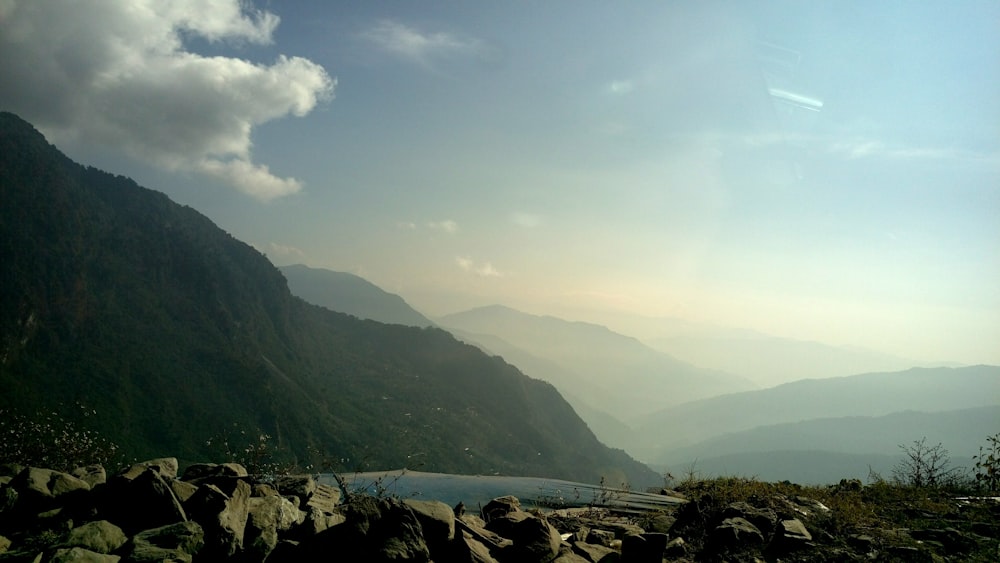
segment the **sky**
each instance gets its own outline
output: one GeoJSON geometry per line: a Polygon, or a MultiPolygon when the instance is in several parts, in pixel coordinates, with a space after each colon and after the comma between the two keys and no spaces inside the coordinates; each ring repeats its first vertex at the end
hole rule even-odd
{"type": "Polygon", "coordinates": [[[869,349],[925,360],[1000,364],[1000,4],[994,1],[636,2],[352,2],[197,0],[0,0],[0,108],[29,120],[72,159],[124,175],[196,209],[279,265],[300,263],[359,274],[432,316],[495,303],[581,321],[609,311],[668,317],[869,349]]]}

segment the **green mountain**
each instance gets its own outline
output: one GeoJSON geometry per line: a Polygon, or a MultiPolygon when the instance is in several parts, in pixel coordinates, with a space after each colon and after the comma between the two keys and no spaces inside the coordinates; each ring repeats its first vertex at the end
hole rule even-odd
{"type": "MultiPolygon", "coordinates": [[[[899,445],[910,445],[915,440],[925,438],[928,444],[941,443],[952,455],[968,457],[976,454],[980,445],[985,445],[987,436],[995,433],[1000,425],[1000,405],[938,412],[905,411],[882,416],[865,416],[826,418],[763,426],[748,430],[716,436],[693,445],[667,451],[656,462],[661,465],[682,466],[693,461],[766,452],[809,452],[818,450],[855,456],[876,455],[897,455],[900,451],[899,445]]],[[[788,471],[808,471],[809,461],[805,461],[800,468],[784,468],[788,471]]]]}
{"type": "Polygon", "coordinates": [[[963,368],[915,368],[901,372],[873,373],[842,377],[792,382],[767,389],[730,394],[676,406],[646,417],[640,427],[640,436],[648,441],[642,459],[660,459],[665,452],[700,442],[718,435],[749,430],[757,427],[825,418],[882,416],[903,411],[937,412],[1000,405],[1000,366],[972,366],[963,368]],[[663,428],[673,429],[670,433],[659,432],[663,428]]]}
{"type": "Polygon", "coordinates": [[[290,294],[284,277],[262,254],[216,227],[208,218],[126,178],[72,163],[21,118],[2,112],[0,128],[0,410],[43,411],[60,409],[63,416],[100,430],[138,457],[175,455],[187,461],[219,457],[207,440],[229,430],[270,433],[280,451],[304,463],[333,459],[345,470],[406,467],[443,472],[548,476],[587,481],[605,476],[643,485],[659,476],[621,452],[603,447],[551,384],[529,378],[498,358],[491,358],[442,331],[365,321],[306,303],[290,294]]]}
{"type": "Polygon", "coordinates": [[[365,279],[350,273],[313,268],[303,265],[288,265],[279,268],[287,280],[289,289],[294,295],[308,302],[331,310],[348,314],[363,319],[370,319],[384,323],[420,327],[432,327],[434,323],[408,305],[400,296],[385,291],[365,279]]]}
{"type": "MultiPolygon", "coordinates": [[[[612,331],[604,326],[582,322],[573,322],[549,316],[536,316],[501,306],[488,306],[450,315],[437,319],[442,327],[463,331],[478,339],[480,335],[492,335],[525,353],[520,355],[522,359],[539,358],[546,363],[533,362],[530,368],[511,360],[530,375],[551,382],[558,388],[577,397],[587,404],[604,410],[619,420],[630,423],[639,416],[649,414],[672,405],[725,393],[751,389],[756,386],[746,379],[727,373],[699,368],[652,349],[635,339],[612,331]],[[553,365],[559,369],[546,368],[553,365]]],[[[505,356],[515,350],[497,351],[505,356]]]]}

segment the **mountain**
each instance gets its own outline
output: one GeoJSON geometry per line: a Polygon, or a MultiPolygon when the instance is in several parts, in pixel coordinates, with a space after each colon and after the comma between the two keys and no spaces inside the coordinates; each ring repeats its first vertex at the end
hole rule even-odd
{"type": "Polygon", "coordinates": [[[720,335],[714,334],[690,334],[647,341],[650,346],[696,365],[739,373],[766,387],[802,379],[813,379],[844,376],[866,372],[903,370],[922,363],[869,350],[839,347],[817,342],[775,337],[761,334],[720,335]]]}
{"type": "Polygon", "coordinates": [[[281,273],[259,252],[224,232],[204,216],[130,180],[71,162],[17,115],[0,113],[0,346],[0,411],[38,413],[40,425],[52,411],[86,428],[99,428],[137,458],[173,454],[187,461],[218,458],[209,439],[223,434],[270,434],[280,454],[305,464],[332,460],[338,470],[409,467],[441,472],[547,476],[594,482],[604,476],[642,486],[660,477],[622,452],[603,446],[550,384],[527,377],[499,358],[492,358],[438,329],[389,325],[330,311],[292,296],[281,273]]]}
{"type": "Polygon", "coordinates": [[[900,372],[862,374],[852,376],[793,382],[766,389],[731,394],[675,406],[644,418],[638,434],[648,440],[643,459],[658,459],[667,451],[700,442],[711,437],[751,429],[755,427],[822,418],[880,416],[905,411],[935,412],[1000,405],[1000,366],[972,366],[963,368],[915,368],[900,372]],[[669,433],[661,432],[665,428],[671,429],[669,433]]]}
{"type": "Polygon", "coordinates": [[[565,393],[573,395],[592,406],[598,406],[620,420],[628,422],[638,416],[651,413],[668,406],[715,395],[755,388],[753,384],[746,379],[723,372],[701,369],[654,350],[635,339],[612,331],[603,326],[581,322],[571,322],[553,317],[532,315],[501,306],[489,306],[449,315],[436,319],[441,326],[466,332],[472,335],[492,335],[516,348],[559,368],[551,370],[544,365],[521,367],[516,360],[510,360],[533,376],[549,381],[565,393]]]}
{"type": "Polygon", "coordinates": [[[303,265],[291,265],[278,268],[286,278],[289,290],[296,296],[308,302],[331,310],[348,314],[363,319],[370,319],[384,323],[420,327],[434,326],[431,321],[408,305],[400,296],[385,291],[365,279],[350,273],[313,268],[303,265]]]}
{"type": "Polygon", "coordinates": [[[732,373],[747,377],[761,387],[769,387],[797,380],[836,377],[875,372],[899,371],[914,367],[959,367],[945,362],[929,362],[899,357],[873,350],[832,345],[820,342],[780,337],[748,329],[721,326],[669,317],[653,317],[624,313],[605,313],[589,312],[589,318],[619,332],[633,336],[652,348],[699,367],[732,373]]]}
{"type": "Polygon", "coordinates": [[[676,468],[695,463],[702,466],[705,460],[727,460],[729,472],[763,472],[767,479],[789,480],[802,483],[815,482],[806,479],[830,470],[830,458],[841,453],[855,465],[850,473],[828,473],[829,479],[836,480],[864,473],[867,463],[875,465],[887,457],[895,459],[900,453],[900,445],[908,446],[925,437],[928,444],[942,444],[955,460],[971,458],[1000,423],[1000,405],[938,412],[905,411],[881,416],[863,416],[824,418],[764,426],[714,437],[690,446],[669,450],[656,460],[656,464],[676,468]],[[793,452],[817,454],[822,451],[825,455],[804,456],[796,465],[790,466],[784,463],[793,452]],[[769,465],[766,453],[785,452],[785,459],[773,456],[769,465]]]}
{"type": "Polygon", "coordinates": [[[459,339],[479,348],[488,354],[500,356],[526,374],[544,379],[554,384],[563,396],[602,442],[628,451],[630,445],[636,441],[635,430],[600,407],[590,403],[576,395],[579,390],[579,376],[554,362],[531,354],[493,335],[472,334],[452,328],[451,332],[459,339]]]}

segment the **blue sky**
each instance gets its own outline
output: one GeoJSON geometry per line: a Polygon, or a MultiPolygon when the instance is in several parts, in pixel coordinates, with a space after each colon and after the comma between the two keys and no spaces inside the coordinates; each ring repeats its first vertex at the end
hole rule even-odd
{"type": "Polygon", "coordinates": [[[668,316],[879,350],[924,360],[1000,363],[1000,63],[1000,4],[993,2],[568,2],[520,3],[259,1],[251,5],[190,0],[82,3],[0,0],[0,76],[0,107],[28,118],[74,159],[130,176],[202,212],[235,236],[258,247],[276,264],[299,263],[358,273],[432,315],[493,303],[583,320],[601,310],[668,316]]]}

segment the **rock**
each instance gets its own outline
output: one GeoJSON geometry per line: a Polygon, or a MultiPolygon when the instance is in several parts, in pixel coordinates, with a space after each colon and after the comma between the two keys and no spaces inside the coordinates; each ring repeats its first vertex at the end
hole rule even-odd
{"type": "Polygon", "coordinates": [[[663,557],[663,553],[667,543],[668,538],[666,534],[656,533],[648,533],[640,535],[628,535],[622,538],[621,559],[622,563],[660,563],[663,557]]]}
{"type": "Polygon", "coordinates": [[[729,549],[757,546],[764,544],[764,538],[760,530],[744,518],[738,517],[724,519],[711,533],[710,540],[716,546],[729,549]]]}
{"type": "Polygon", "coordinates": [[[496,516],[490,519],[485,525],[485,529],[505,538],[513,539],[514,527],[519,523],[527,519],[536,517],[529,513],[521,511],[513,511],[501,516],[496,516]]]}
{"type": "Polygon", "coordinates": [[[279,542],[279,533],[287,531],[305,521],[305,514],[297,508],[288,500],[280,496],[255,497],[248,499],[249,515],[244,534],[244,548],[250,559],[256,561],[263,561],[279,542]]]}
{"type": "Polygon", "coordinates": [[[753,506],[745,502],[735,502],[728,505],[723,512],[722,516],[724,519],[737,517],[745,519],[755,526],[760,531],[764,538],[770,538],[775,531],[778,520],[777,514],[771,508],[761,508],[753,506]]]}
{"type": "Polygon", "coordinates": [[[308,498],[305,510],[312,508],[316,508],[325,513],[332,514],[340,502],[340,492],[338,488],[323,484],[317,484],[314,490],[308,498]]]}
{"type": "Polygon", "coordinates": [[[201,463],[197,464],[193,464],[185,470],[180,480],[197,484],[203,481],[210,480],[220,477],[227,478],[231,478],[248,477],[248,472],[242,465],[235,463],[213,464],[215,463],[201,463]]]}
{"type": "Polygon", "coordinates": [[[598,545],[579,541],[572,544],[573,550],[584,559],[592,563],[597,563],[604,560],[612,554],[616,556],[618,552],[610,548],[603,545],[598,545]]]}
{"type": "Polygon", "coordinates": [[[642,520],[642,527],[646,532],[650,532],[668,534],[677,519],[667,514],[654,514],[642,520]]]}
{"type": "Polygon", "coordinates": [[[78,547],[102,554],[109,554],[115,551],[127,542],[127,538],[122,529],[106,520],[89,522],[71,530],[61,545],[65,547],[78,547]]]}
{"type": "Polygon", "coordinates": [[[186,512],[170,486],[161,476],[159,469],[145,468],[137,475],[130,472],[117,476],[111,480],[104,500],[102,514],[109,520],[122,528],[127,535],[142,530],[151,529],[187,520],[186,512]]]}
{"type": "Polygon", "coordinates": [[[615,535],[613,532],[601,529],[591,529],[588,533],[585,539],[586,543],[604,546],[610,546],[615,539],[615,535]]]}
{"type": "Polygon", "coordinates": [[[211,484],[200,486],[185,505],[189,509],[190,517],[202,526],[205,536],[205,555],[220,559],[231,556],[243,548],[244,533],[249,513],[249,505],[250,485],[243,481],[235,481],[230,495],[211,484]]]}
{"type": "Polygon", "coordinates": [[[493,557],[488,547],[482,543],[470,537],[463,533],[457,536],[452,548],[450,561],[457,563],[498,563],[493,557]]]}
{"type": "Polygon", "coordinates": [[[182,505],[190,499],[197,490],[198,486],[186,482],[174,479],[169,482],[170,487],[175,496],[182,505]]]}
{"type": "Polygon", "coordinates": [[[909,533],[913,539],[924,542],[937,542],[950,554],[957,554],[966,553],[974,549],[977,545],[976,541],[955,528],[913,530],[909,533]]]}
{"type": "Polygon", "coordinates": [[[48,561],[48,563],[116,563],[120,561],[121,557],[117,555],[112,555],[96,553],[79,547],[65,548],[56,550],[52,557],[48,561]]]}
{"type": "Polygon", "coordinates": [[[512,527],[507,538],[513,541],[513,545],[505,548],[501,554],[501,559],[508,561],[525,562],[545,562],[549,561],[558,555],[562,541],[559,532],[542,517],[529,515],[529,517],[518,522],[512,527]]]}
{"type": "Polygon", "coordinates": [[[498,517],[503,516],[511,512],[516,512],[521,510],[520,502],[518,498],[513,496],[505,496],[492,499],[482,510],[482,516],[487,523],[492,519],[498,517]]]}
{"type": "Polygon", "coordinates": [[[298,476],[279,476],[275,477],[271,484],[280,495],[287,496],[295,496],[303,500],[310,498],[316,490],[318,484],[312,476],[306,475],[298,476]]]}
{"type": "MultiPolygon", "coordinates": [[[[438,554],[444,554],[447,550],[448,546],[455,536],[455,523],[454,510],[443,502],[412,499],[404,499],[404,504],[412,510],[420,523],[426,541],[432,557],[438,554]]],[[[441,559],[439,556],[434,559],[441,559]]]]}
{"type": "Polygon", "coordinates": [[[167,458],[159,458],[145,461],[134,464],[125,470],[119,473],[116,477],[132,480],[142,474],[145,470],[151,470],[158,474],[161,478],[167,481],[177,478],[178,470],[178,459],[169,457],[167,458]]]}
{"type": "Polygon", "coordinates": [[[71,475],[89,484],[91,489],[96,486],[107,483],[107,474],[104,465],[96,464],[86,466],[77,468],[72,471],[71,475]]]}
{"type": "Polygon", "coordinates": [[[588,559],[575,552],[570,548],[563,546],[556,558],[551,560],[551,563],[591,563],[588,559]]]}
{"type": "Polygon", "coordinates": [[[181,562],[190,563],[194,555],[199,553],[204,545],[204,532],[201,526],[195,522],[183,522],[143,531],[135,535],[131,540],[126,550],[127,560],[131,563],[146,563],[181,562]]]}
{"type": "Polygon", "coordinates": [[[664,555],[670,559],[680,559],[686,557],[688,550],[687,544],[684,539],[679,536],[668,541],[664,549],[664,555]]]}
{"type": "Polygon", "coordinates": [[[400,501],[366,496],[352,496],[344,507],[345,522],[327,529],[310,538],[303,540],[297,551],[296,556],[298,561],[325,560],[330,558],[330,554],[342,553],[348,545],[354,561],[408,561],[425,563],[430,560],[430,551],[424,539],[421,524],[411,509],[400,501]]]}

